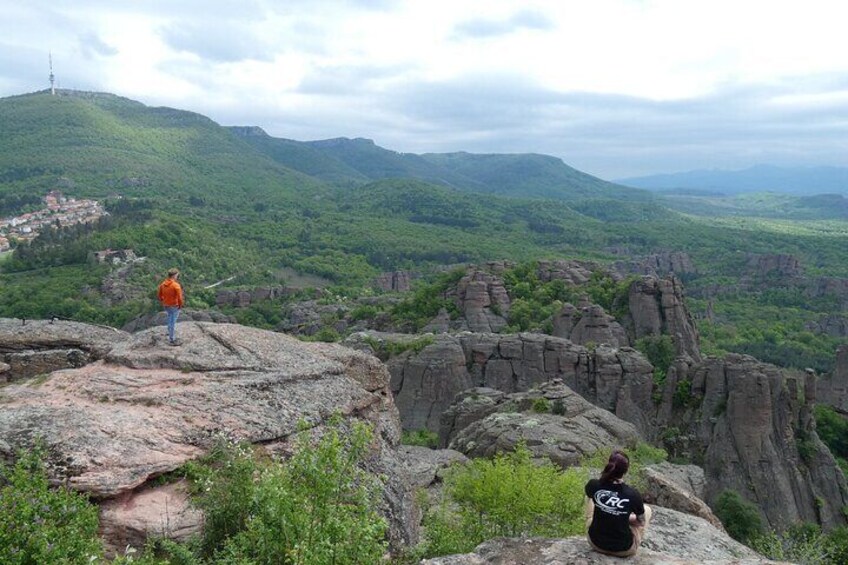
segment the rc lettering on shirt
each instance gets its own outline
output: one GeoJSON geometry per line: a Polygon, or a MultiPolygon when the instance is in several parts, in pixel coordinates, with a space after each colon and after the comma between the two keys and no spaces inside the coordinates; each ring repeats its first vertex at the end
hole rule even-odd
{"type": "Polygon", "coordinates": [[[625,508],[626,503],[628,503],[630,499],[619,498],[618,494],[614,491],[604,490],[600,490],[595,493],[594,499],[596,503],[602,511],[615,515],[619,515],[629,513],[625,508]]]}

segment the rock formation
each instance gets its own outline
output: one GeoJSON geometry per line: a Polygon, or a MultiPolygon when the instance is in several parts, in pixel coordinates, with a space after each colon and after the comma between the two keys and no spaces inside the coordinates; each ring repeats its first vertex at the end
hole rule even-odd
{"type": "Polygon", "coordinates": [[[581,345],[598,344],[605,344],[615,346],[625,346],[630,345],[624,328],[599,305],[588,305],[579,309],[566,302],[559,313],[555,314],[553,321],[553,336],[564,338],[581,345]]]}
{"type": "MultiPolygon", "coordinates": [[[[535,386],[559,378],[569,387],[595,404],[633,423],[640,431],[652,429],[645,406],[653,406],[651,399],[653,387],[652,367],[642,355],[628,347],[616,348],[600,346],[591,351],[568,340],[540,334],[523,333],[517,334],[463,333],[454,335],[439,335],[418,353],[411,349],[389,359],[387,363],[392,376],[392,389],[405,429],[427,429],[438,432],[440,414],[452,403],[456,394],[470,387],[487,387],[506,393],[526,391],[535,386]]],[[[371,333],[361,335],[391,341],[410,340],[410,336],[371,333]]],[[[353,343],[359,337],[345,342],[352,346],[361,347],[353,343]]]]}
{"type": "Polygon", "coordinates": [[[391,272],[382,273],[372,281],[372,286],[386,292],[408,292],[411,288],[411,281],[416,276],[408,271],[395,271],[391,272]]]}
{"type": "Polygon", "coordinates": [[[848,503],[848,486],[832,455],[815,434],[812,411],[816,396],[815,374],[796,375],[747,356],[728,354],[725,359],[710,358],[691,366],[679,363],[669,371],[657,415],[653,439],[664,441],[671,451],[703,463],[706,474],[706,500],[713,503],[724,489],[734,490],[757,505],[771,526],[780,529],[801,521],[819,523],[828,528],[847,523],[842,510],[848,503]]]}
{"type": "Polygon", "coordinates": [[[644,277],[631,285],[628,300],[629,318],[625,326],[632,331],[635,340],[647,336],[671,335],[677,354],[697,361],[701,359],[698,333],[692,317],[684,303],[682,283],[674,276],[663,279],[652,277],[644,277]]]}
{"type": "Polygon", "coordinates": [[[645,467],[642,472],[645,485],[641,493],[646,502],[702,518],[720,530],[724,531],[723,525],[703,499],[705,497],[706,481],[704,470],[696,465],[676,465],[669,463],[660,463],[645,467]]]}
{"type": "Polygon", "coordinates": [[[802,269],[799,261],[797,257],[786,254],[775,254],[755,255],[753,254],[748,257],[747,267],[751,276],[758,279],[769,277],[769,276],[784,279],[792,279],[798,277],[802,274],[802,269]]]}
{"type": "Polygon", "coordinates": [[[431,449],[426,447],[406,445],[401,445],[398,449],[398,456],[402,462],[410,483],[415,488],[427,488],[440,481],[445,470],[456,464],[464,464],[468,462],[468,458],[460,452],[449,449],[431,449]]]}
{"type": "Polygon", "coordinates": [[[485,271],[473,270],[460,279],[452,296],[453,300],[465,323],[460,329],[476,332],[498,332],[507,325],[507,318],[511,303],[502,279],[498,276],[485,271]]]}
{"type": "Polygon", "coordinates": [[[402,421],[405,428],[413,430],[421,429],[438,430],[440,415],[449,405],[457,393],[473,386],[473,382],[466,369],[465,354],[460,344],[452,337],[442,335],[436,337],[434,343],[428,346],[417,355],[400,355],[389,360],[387,364],[391,374],[391,387],[398,410],[404,414],[402,421]]]}
{"type": "Polygon", "coordinates": [[[591,278],[592,272],[598,268],[596,264],[588,262],[572,260],[563,260],[547,261],[543,260],[538,262],[537,274],[540,280],[544,282],[549,282],[555,280],[560,280],[565,282],[572,286],[578,286],[587,283],[591,278]]]}
{"type": "Polygon", "coordinates": [[[843,315],[834,314],[824,316],[817,320],[810,321],[805,323],[805,329],[814,333],[827,335],[833,337],[844,337],[848,336],[848,319],[843,315]]]}
{"type": "Polygon", "coordinates": [[[820,277],[812,279],[806,283],[806,290],[807,294],[813,297],[817,297],[834,296],[839,302],[839,307],[844,310],[848,304],[848,279],[844,278],[828,277],[820,277]]]}
{"type": "Polygon", "coordinates": [[[33,324],[28,336],[4,334],[4,347],[24,348],[49,342],[75,346],[82,351],[96,352],[100,360],[78,368],[54,372],[45,378],[7,385],[0,392],[0,457],[10,461],[18,448],[27,447],[40,437],[49,455],[48,466],[51,478],[102,501],[103,530],[111,549],[123,548],[125,542],[161,533],[163,521],[171,517],[157,514],[156,508],[170,508],[175,535],[196,530],[197,516],[188,510],[179,487],[153,487],[151,480],[202,454],[220,435],[260,444],[271,453],[286,454],[291,437],[302,421],[318,434],[332,414],[339,413],[346,419],[364,420],[374,426],[375,436],[367,467],[384,481],[384,512],[390,523],[391,542],[395,546],[416,541],[418,519],[410,487],[406,482],[396,450],[401,428],[389,389],[389,374],[378,359],[337,345],[301,342],[285,335],[234,325],[191,322],[178,324],[183,346],[169,347],[159,327],[128,336],[116,331],[58,322],[53,329],[49,324],[33,324]]]}
{"type": "Polygon", "coordinates": [[[455,404],[444,413],[439,442],[470,457],[491,457],[498,453],[514,451],[518,443],[524,443],[535,457],[548,459],[562,467],[578,466],[583,457],[612,446],[634,446],[640,438],[633,425],[590,403],[557,380],[525,393],[504,394],[490,389],[471,389],[458,396],[455,404]]]}
{"type": "Polygon", "coordinates": [[[817,386],[816,398],[822,404],[830,406],[842,414],[848,414],[848,345],[843,344],[837,348],[836,357],[836,363],[833,371],[829,374],[825,375],[818,381],[817,386]]]}
{"type": "Polygon", "coordinates": [[[532,564],[561,565],[617,565],[624,563],[635,565],[763,565],[776,563],[759,556],[756,552],[734,540],[702,519],[661,507],[654,507],[653,517],[641,548],[637,556],[625,559],[603,555],[592,550],[585,537],[573,537],[561,539],[515,538],[501,538],[484,542],[471,554],[442,557],[423,561],[421,565],[457,565],[532,564]]]}
{"type": "Polygon", "coordinates": [[[649,255],[640,260],[626,261],[619,261],[613,264],[612,269],[623,275],[628,274],[650,275],[656,277],[664,277],[671,274],[681,276],[697,274],[697,270],[690,256],[684,252],[665,251],[649,255]]]}
{"type": "Polygon", "coordinates": [[[286,298],[300,292],[304,289],[284,286],[263,286],[250,289],[235,290],[227,289],[218,290],[216,294],[216,305],[219,307],[223,306],[246,307],[258,302],[282,298],[286,298]]]}
{"type": "MultiPolygon", "coordinates": [[[[477,334],[444,335],[417,354],[410,350],[389,362],[393,387],[404,424],[409,430],[424,427],[434,432],[438,414],[452,404],[453,396],[468,386],[493,388],[493,392],[476,392],[480,413],[458,413],[450,435],[496,411],[498,395],[526,391],[537,385],[557,379],[595,405],[634,425],[637,431],[648,440],[664,445],[672,454],[703,465],[707,476],[706,500],[713,503],[724,489],[733,489],[760,507],[769,524],[779,528],[804,519],[832,527],[846,522],[840,508],[848,503],[848,487],[829,451],[816,437],[811,413],[815,395],[813,382],[742,355],[696,362],[689,356],[680,357],[671,367],[662,386],[655,389],[651,364],[633,348],[600,346],[591,351],[562,338],[524,333],[515,335],[477,334]]],[[[658,301],[648,294],[654,312],[658,301]]],[[[442,446],[448,443],[442,431],[442,446]]]]}
{"type": "Polygon", "coordinates": [[[0,322],[0,383],[42,375],[61,369],[80,367],[90,362],[101,358],[116,344],[130,337],[127,333],[111,328],[58,320],[51,321],[11,319],[3,318],[0,322]]]}

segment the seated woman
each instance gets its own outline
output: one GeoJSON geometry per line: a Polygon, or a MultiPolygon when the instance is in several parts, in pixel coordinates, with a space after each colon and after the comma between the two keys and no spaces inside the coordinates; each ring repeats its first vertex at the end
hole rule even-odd
{"type": "Polygon", "coordinates": [[[635,555],[641,543],[651,516],[651,509],[644,504],[640,494],[634,489],[623,482],[623,477],[629,469],[629,459],[622,451],[614,451],[599,478],[590,480],[585,487],[587,498],[587,516],[588,540],[596,551],[613,556],[624,557],[635,555]]]}

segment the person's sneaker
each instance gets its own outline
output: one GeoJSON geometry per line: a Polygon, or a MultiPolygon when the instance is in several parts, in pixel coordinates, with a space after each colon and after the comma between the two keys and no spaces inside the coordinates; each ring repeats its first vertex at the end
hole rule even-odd
{"type": "Polygon", "coordinates": [[[182,341],[180,339],[176,339],[169,342],[171,346],[178,346],[182,345],[182,341]]]}

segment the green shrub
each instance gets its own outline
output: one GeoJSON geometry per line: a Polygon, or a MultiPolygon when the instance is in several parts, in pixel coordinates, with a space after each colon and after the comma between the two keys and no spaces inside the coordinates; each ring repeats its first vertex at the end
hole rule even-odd
{"type": "Polygon", "coordinates": [[[223,450],[216,463],[207,467],[207,474],[197,482],[195,491],[198,503],[207,513],[212,512],[212,529],[204,534],[204,552],[214,550],[216,563],[308,565],[378,563],[385,551],[386,522],[377,512],[379,493],[375,480],[358,466],[367,451],[372,436],[369,428],[360,422],[343,431],[341,421],[336,421],[317,442],[311,440],[307,430],[299,434],[294,455],[284,463],[258,460],[250,449],[231,445],[223,450]]]}
{"type": "Polygon", "coordinates": [[[832,407],[821,405],[815,405],[814,412],[816,423],[816,431],[821,440],[825,443],[834,455],[841,458],[848,458],[848,418],[839,414],[832,407]]]}
{"type": "Polygon", "coordinates": [[[676,356],[676,352],[672,338],[667,335],[662,335],[658,336],[646,336],[637,340],[634,347],[643,354],[654,367],[654,377],[656,384],[661,385],[664,381],[668,370],[676,356]]]}
{"type": "Polygon", "coordinates": [[[743,543],[747,543],[754,538],[764,534],[764,529],[759,511],[755,505],[743,499],[736,491],[726,490],[719,495],[714,508],[716,515],[721,521],[730,536],[743,543]]]}
{"type": "Polygon", "coordinates": [[[520,445],[513,453],[497,455],[494,459],[477,459],[464,466],[454,467],[446,478],[444,497],[440,504],[429,510],[425,518],[425,538],[416,554],[425,557],[469,551],[484,540],[497,537],[536,536],[562,537],[584,533],[585,525],[582,510],[587,473],[576,469],[561,470],[549,462],[534,462],[526,446],[520,445]]]}
{"type": "Polygon", "coordinates": [[[190,462],[185,467],[186,475],[191,480],[193,499],[196,505],[204,511],[205,520],[202,534],[201,553],[205,556],[209,556],[224,547],[229,539],[244,529],[253,511],[253,497],[255,490],[254,478],[260,471],[261,465],[254,455],[251,446],[244,444],[235,444],[222,440],[213,447],[209,455],[200,462],[190,462]]]}
{"type": "Polygon", "coordinates": [[[566,409],[562,399],[556,399],[552,404],[551,409],[551,413],[555,415],[566,415],[566,409]]]}
{"type": "Polygon", "coordinates": [[[321,342],[332,343],[340,341],[342,337],[340,333],[335,328],[326,326],[320,329],[313,335],[306,337],[301,337],[302,340],[307,341],[319,341],[321,342]]]}
{"type": "Polygon", "coordinates": [[[417,430],[403,430],[401,443],[405,445],[410,445],[426,447],[434,449],[438,447],[438,434],[426,429],[421,429],[417,430]]]}
{"type": "Polygon", "coordinates": [[[551,412],[551,405],[548,399],[544,397],[534,399],[531,410],[536,413],[547,413],[551,412]]]}
{"type": "Polygon", "coordinates": [[[844,553],[845,547],[839,548],[839,537],[824,534],[819,526],[811,523],[804,523],[793,526],[783,533],[778,533],[772,530],[752,537],[749,542],[750,547],[759,553],[773,560],[787,561],[804,565],[835,565],[845,563],[840,557],[840,548],[844,553]]]}
{"type": "Polygon", "coordinates": [[[382,340],[369,336],[365,336],[362,340],[366,343],[373,349],[375,356],[384,361],[408,351],[418,354],[425,348],[435,342],[435,338],[431,335],[425,335],[414,339],[399,341],[388,341],[382,340]]]}
{"type": "Polygon", "coordinates": [[[672,405],[676,408],[684,408],[693,405],[698,397],[693,396],[691,391],[692,385],[691,380],[684,378],[679,381],[676,385],[672,399],[672,405]]]}
{"type": "Polygon", "coordinates": [[[64,487],[50,488],[46,471],[42,459],[44,454],[40,446],[28,451],[19,453],[17,461],[12,469],[0,468],[1,483],[5,483],[0,492],[0,563],[7,565],[37,565],[50,563],[65,564],[88,563],[99,558],[102,551],[101,542],[97,535],[98,525],[98,510],[85,497],[64,487]]]}
{"type": "Polygon", "coordinates": [[[351,310],[349,317],[352,321],[369,320],[373,319],[384,310],[379,307],[374,305],[367,304],[363,305],[359,305],[351,310]]]}

